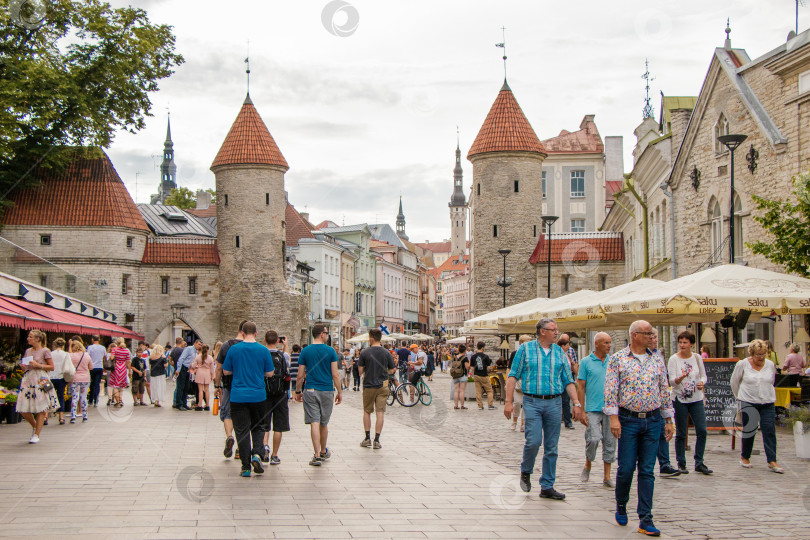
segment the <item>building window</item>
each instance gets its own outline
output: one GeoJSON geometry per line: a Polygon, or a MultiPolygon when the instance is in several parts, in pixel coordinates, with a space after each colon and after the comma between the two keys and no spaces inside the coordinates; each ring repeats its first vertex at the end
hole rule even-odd
{"type": "Polygon", "coordinates": [[[566,274],[562,274],[562,286],[563,292],[569,292],[569,281],[570,275],[566,274]]]}
{"type": "Polygon", "coordinates": [[[197,293],[197,282],[196,277],[189,277],[188,280],[188,291],[190,295],[196,295],[197,293]]]}
{"type": "Polygon", "coordinates": [[[571,232],[578,233],[585,232],[585,219],[571,219],[571,232]]]}
{"type": "Polygon", "coordinates": [[[161,294],[169,294],[169,278],[165,276],[161,278],[161,294]]]}
{"type": "Polygon", "coordinates": [[[128,275],[124,274],[122,277],[121,286],[121,294],[124,295],[128,294],[128,275]]]}
{"type": "Polygon", "coordinates": [[[228,206],[228,195],[226,194],[224,194],[224,206],[228,206]]]}
{"type": "Polygon", "coordinates": [[[240,238],[241,237],[237,236],[235,238],[235,246],[236,248],[240,248],[241,247],[240,242],[240,238]]]}
{"type": "Polygon", "coordinates": [[[481,194],[481,190],[480,183],[478,183],[477,186],[477,195],[480,196],[481,194]]]}
{"type": "Polygon", "coordinates": [[[537,225],[533,225],[533,237],[537,237],[537,225]]]}
{"type": "Polygon", "coordinates": [[[711,261],[717,263],[720,259],[721,254],[720,252],[722,244],[722,218],[719,203],[713,199],[713,204],[710,205],[711,238],[711,261]]]}
{"type": "Polygon", "coordinates": [[[51,234],[41,234],[40,237],[40,245],[43,246],[50,246],[51,244],[51,234]]]}
{"type": "Polygon", "coordinates": [[[520,181],[516,180],[514,182],[514,192],[518,193],[519,191],[519,182],[520,181]]]}
{"type": "Polygon", "coordinates": [[[43,287],[47,287],[48,285],[48,276],[45,274],[40,274],[39,279],[40,277],[40,286],[43,287]]]}
{"type": "Polygon", "coordinates": [[[798,89],[799,95],[810,90],[810,71],[806,71],[799,75],[798,85],[798,89]]]}
{"type": "Polygon", "coordinates": [[[546,172],[547,171],[542,171],[542,198],[546,199],[547,195],[546,172]]]}
{"type": "Polygon", "coordinates": [[[727,151],[727,148],[719,139],[720,136],[727,135],[729,134],[729,124],[727,120],[723,114],[721,114],[715,126],[714,132],[715,138],[714,142],[715,144],[715,153],[720,154],[727,151]]]}
{"type": "Polygon", "coordinates": [[[493,225],[493,237],[498,237],[498,227],[497,225],[493,225]]]}
{"type": "Polygon", "coordinates": [[[742,212],[742,208],[741,199],[737,193],[734,194],[734,214],[733,218],[734,222],[734,247],[733,245],[735,259],[740,258],[741,260],[743,253],[743,235],[742,212]]]}
{"type": "Polygon", "coordinates": [[[65,288],[67,293],[76,293],[76,280],[75,276],[69,275],[65,277],[65,288]]]}
{"type": "Polygon", "coordinates": [[[266,205],[269,205],[270,201],[269,193],[266,193],[266,205]]]}
{"type": "Polygon", "coordinates": [[[607,275],[605,274],[600,274],[600,290],[604,290],[608,287],[606,287],[607,283],[607,275]]]}
{"type": "Polygon", "coordinates": [[[134,243],[134,237],[130,236],[129,235],[126,239],[126,247],[128,248],[132,248],[134,243]]]}
{"type": "Polygon", "coordinates": [[[585,170],[571,170],[570,187],[570,198],[580,198],[585,196],[585,170]]]}

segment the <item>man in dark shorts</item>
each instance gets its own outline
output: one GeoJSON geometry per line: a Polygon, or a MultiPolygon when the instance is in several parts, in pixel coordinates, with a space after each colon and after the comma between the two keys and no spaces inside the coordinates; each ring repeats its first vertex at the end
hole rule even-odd
{"type": "MultiPolygon", "coordinates": [[[[233,436],[233,423],[231,418],[230,399],[230,393],[232,377],[223,375],[222,368],[228,350],[231,346],[244,340],[243,326],[246,321],[242,321],[239,326],[237,337],[226,341],[221,347],[216,360],[216,368],[214,378],[215,391],[216,395],[220,399],[219,414],[220,418],[223,422],[226,435],[225,449],[223,453],[225,457],[230,458],[233,454],[233,449],[235,444],[235,440],[233,436]]],[[[240,459],[238,447],[236,451],[235,459],[240,459]]]]}
{"type": "Polygon", "coordinates": [[[240,476],[247,477],[251,476],[251,467],[255,473],[260,474],[264,472],[260,457],[263,450],[264,428],[267,411],[266,378],[274,375],[274,367],[272,355],[266,347],[256,341],[256,325],[248,320],[242,326],[244,340],[231,346],[222,365],[222,375],[232,375],[230,400],[231,414],[242,466],[240,476]]]}
{"type": "MultiPolygon", "coordinates": [[[[261,460],[275,466],[281,463],[278,455],[283,433],[290,431],[288,402],[285,388],[284,394],[268,397],[266,433],[264,439],[264,453],[261,460]],[[273,433],[272,452],[268,446],[269,437],[271,429],[273,433]]],[[[278,364],[287,361],[286,353],[278,349],[280,345],[278,333],[272,329],[265,333],[265,343],[273,357],[275,370],[282,369],[278,364]]]]}
{"type": "Polygon", "coordinates": [[[390,353],[380,345],[381,331],[373,327],[369,332],[370,347],[361,352],[358,363],[359,374],[363,377],[363,421],[365,433],[365,438],[361,443],[361,447],[372,447],[372,442],[370,438],[371,413],[376,412],[375,435],[373,443],[373,449],[381,449],[381,444],[379,439],[383,426],[386,403],[389,393],[389,376],[394,374],[396,367],[390,353]]]}

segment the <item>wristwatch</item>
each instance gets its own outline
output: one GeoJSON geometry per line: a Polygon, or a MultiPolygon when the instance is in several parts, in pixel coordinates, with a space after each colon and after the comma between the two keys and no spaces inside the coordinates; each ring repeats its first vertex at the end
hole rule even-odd
{"type": "Polygon", "coordinates": [[[302,394],[302,391],[296,391],[295,394],[302,394]]]}

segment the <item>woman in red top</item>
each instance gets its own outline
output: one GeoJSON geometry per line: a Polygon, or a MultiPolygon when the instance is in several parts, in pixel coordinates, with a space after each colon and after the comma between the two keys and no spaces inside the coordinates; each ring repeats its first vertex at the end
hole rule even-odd
{"type": "Polygon", "coordinates": [[[116,407],[123,407],[122,396],[122,389],[127,386],[127,371],[131,360],[130,351],[126,348],[125,343],[123,338],[117,338],[115,342],[115,347],[112,352],[115,362],[114,368],[110,376],[109,385],[112,390],[112,402],[108,401],[108,405],[112,405],[116,407]]]}

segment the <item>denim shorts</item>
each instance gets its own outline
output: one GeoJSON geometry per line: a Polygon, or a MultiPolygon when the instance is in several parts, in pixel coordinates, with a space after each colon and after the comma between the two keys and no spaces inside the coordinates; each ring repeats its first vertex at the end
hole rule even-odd
{"type": "Polygon", "coordinates": [[[468,382],[468,377],[466,376],[461,376],[463,377],[454,378],[453,380],[453,384],[457,384],[464,383],[468,382]]]}

